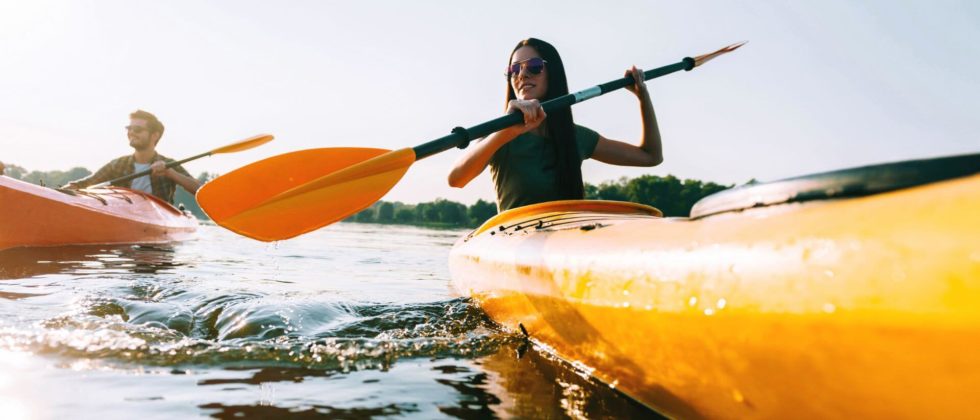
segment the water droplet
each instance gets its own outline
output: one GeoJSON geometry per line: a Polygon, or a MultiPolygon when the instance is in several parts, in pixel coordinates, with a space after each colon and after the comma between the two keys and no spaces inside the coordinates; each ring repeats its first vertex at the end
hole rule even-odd
{"type": "Polygon", "coordinates": [[[726,307],[727,303],[726,299],[725,298],[721,298],[717,301],[716,305],[718,309],[723,309],[726,307]]]}
{"type": "Polygon", "coordinates": [[[715,312],[713,308],[708,308],[704,310],[704,314],[707,316],[712,316],[715,312]]]}
{"type": "Polygon", "coordinates": [[[696,305],[698,300],[697,297],[693,296],[688,300],[688,302],[689,306],[693,306],[692,307],[696,305]]]}

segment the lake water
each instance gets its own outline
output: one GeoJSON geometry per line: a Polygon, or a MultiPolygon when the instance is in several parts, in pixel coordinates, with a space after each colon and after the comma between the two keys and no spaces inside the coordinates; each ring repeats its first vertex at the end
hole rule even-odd
{"type": "Polygon", "coordinates": [[[500,330],[472,303],[452,292],[447,264],[449,248],[462,231],[341,223],[289,241],[271,244],[249,240],[213,226],[202,226],[198,240],[166,246],[92,246],[0,251],[0,417],[7,419],[35,418],[164,419],[195,417],[238,418],[244,417],[437,418],[649,418],[657,415],[531,346],[528,351],[521,336],[500,330]]]}

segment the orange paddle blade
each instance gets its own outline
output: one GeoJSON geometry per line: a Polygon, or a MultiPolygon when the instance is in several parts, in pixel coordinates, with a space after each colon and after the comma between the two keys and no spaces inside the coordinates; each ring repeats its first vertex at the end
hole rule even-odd
{"type": "Polygon", "coordinates": [[[382,197],[397,183],[415,160],[414,151],[409,148],[395,151],[367,148],[323,148],[299,151],[276,156],[245,166],[205,184],[197,193],[197,201],[205,212],[218,224],[239,234],[263,241],[283,240],[303,234],[340,220],[369,206],[382,197]]]}

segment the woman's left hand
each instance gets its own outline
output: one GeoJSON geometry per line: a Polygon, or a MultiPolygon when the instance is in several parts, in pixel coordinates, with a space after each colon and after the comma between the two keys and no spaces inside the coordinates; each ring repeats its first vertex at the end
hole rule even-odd
{"type": "Polygon", "coordinates": [[[632,85],[626,86],[626,89],[635,94],[639,98],[643,98],[640,96],[648,93],[644,78],[643,74],[643,70],[638,68],[634,65],[629,70],[628,68],[623,76],[628,76],[632,75],[635,82],[632,85]]]}

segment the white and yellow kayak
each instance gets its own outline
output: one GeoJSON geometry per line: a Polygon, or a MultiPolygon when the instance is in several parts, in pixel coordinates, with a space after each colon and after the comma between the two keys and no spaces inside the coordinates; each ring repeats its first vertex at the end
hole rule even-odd
{"type": "Polygon", "coordinates": [[[562,201],[504,211],[456,243],[449,259],[455,289],[479,303],[491,317],[506,328],[525,331],[533,341],[635,399],[668,416],[683,418],[960,418],[973,416],[980,375],[980,290],[980,154],[846,170],[733,189],[701,200],[689,218],[663,218],[655,208],[629,203],[597,201],[562,201]]]}

